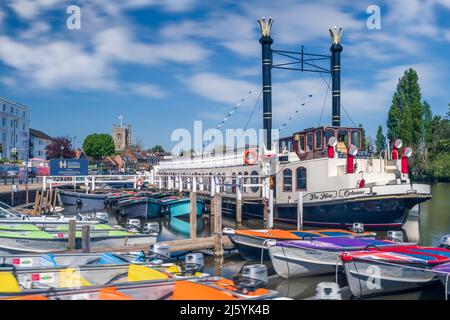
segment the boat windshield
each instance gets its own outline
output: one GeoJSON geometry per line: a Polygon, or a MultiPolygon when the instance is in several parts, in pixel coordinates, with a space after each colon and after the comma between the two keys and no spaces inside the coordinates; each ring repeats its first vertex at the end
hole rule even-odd
{"type": "Polygon", "coordinates": [[[0,219],[10,219],[12,218],[17,219],[21,219],[21,217],[22,215],[16,210],[5,203],[1,202],[0,203],[0,219]]]}

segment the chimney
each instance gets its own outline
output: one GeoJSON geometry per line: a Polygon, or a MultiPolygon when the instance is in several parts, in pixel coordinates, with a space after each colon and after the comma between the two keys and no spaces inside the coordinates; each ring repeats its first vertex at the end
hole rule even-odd
{"type": "Polygon", "coordinates": [[[340,79],[341,81],[341,53],[343,49],[341,44],[342,28],[337,29],[337,27],[333,27],[335,28],[329,29],[332,39],[332,45],[330,49],[331,53],[331,64],[332,86],[332,126],[339,127],[340,125],[341,88],[340,79]]]}
{"type": "Polygon", "coordinates": [[[265,139],[265,143],[267,150],[272,150],[272,137],[271,133],[272,129],[272,81],[271,76],[272,62],[273,64],[271,45],[273,44],[273,40],[270,36],[271,28],[273,21],[272,17],[267,20],[263,17],[262,19],[258,20],[259,27],[262,35],[259,41],[262,47],[262,69],[263,91],[263,128],[266,135],[265,139]]]}

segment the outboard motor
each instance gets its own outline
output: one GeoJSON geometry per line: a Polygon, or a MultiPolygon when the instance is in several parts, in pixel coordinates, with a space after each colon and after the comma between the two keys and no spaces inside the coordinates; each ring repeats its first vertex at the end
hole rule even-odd
{"type": "Polygon", "coordinates": [[[76,201],[76,209],[78,213],[80,212],[83,206],[83,202],[79,197],[76,201]]]}
{"type": "Polygon", "coordinates": [[[160,232],[160,228],[158,223],[154,222],[149,222],[151,223],[146,223],[143,229],[143,233],[148,234],[154,233],[159,234],[160,232]]]}
{"type": "Polygon", "coordinates": [[[171,246],[156,243],[156,244],[151,245],[149,249],[149,257],[151,258],[160,260],[165,261],[169,260],[171,258],[170,247],[171,246]]]}
{"type": "Polygon", "coordinates": [[[342,300],[342,296],[340,288],[338,284],[333,282],[322,282],[317,285],[316,290],[316,294],[315,299],[318,300],[342,300]]]}
{"type": "Polygon", "coordinates": [[[205,265],[204,261],[204,257],[202,253],[191,253],[186,255],[185,260],[185,272],[187,273],[194,274],[198,272],[203,272],[205,265]]]}
{"type": "Polygon", "coordinates": [[[233,276],[233,280],[237,289],[248,292],[253,292],[260,288],[267,286],[268,282],[268,270],[266,266],[261,264],[262,265],[256,265],[244,266],[240,274],[233,276]]]}
{"type": "Polygon", "coordinates": [[[141,221],[138,219],[129,219],[127,222],[127,227],[139,229],[141,226],[141,221]]]}
{"type": "Polygon", "coordinates": [[[440,247],[448,249],[450,249],[450,234],[443,236],[440,242],[440,247]]]}
{"type": "Polygon", "coordinates": [[[359,233],[364,233],[365,229],[364,231],[364,224],[360,223],[353,223],[353,225],[351,229],[352,232],[359,233]]]}
{"type": "Polygon", "coordinates": [[[404,236],[402,231],[388,231],[387,234],[387,240],[393,241],[396,242],[404,242],[404,236]]]}
{"type": "Polygon", "coordinates": [[[99,212],[95,214],[95,218],[101,223],[106,223],[106,225],[109,221],[109,217],[108,213],[103,212],[99,212]]]}

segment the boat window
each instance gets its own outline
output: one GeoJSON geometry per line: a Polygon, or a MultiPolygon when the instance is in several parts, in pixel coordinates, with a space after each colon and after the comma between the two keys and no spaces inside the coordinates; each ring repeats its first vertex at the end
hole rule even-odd
{"type": "MultiPolygon", "coordinates": [[[[248,173],[246,170],[243,174],[244,178],[243,176],[243,180],[242,182],[243,184],[247,184],[248,182],[248,177],[247,179],[248,173]]],[[[243,187],[243,192],[247,192],[247,188],[245,187],[243,187]]]]}
{"type": "Polygon", "coordinates": [[[348,135],[348,131],[344,129],[340,129],[338,132],[338,140],[337,151],[345,154],[347,153],[348,143],[348,139],[349,139],[348,135]]]}
{"type": "Polygon", "coordinates": [[[304,135],[300,135],[299,140],[299,151],[300,153],[304,153],[306,149],[305,148],[305,137],[304,135]]]}
{"type": "MultiPolygon", "coordinates": [[[[259,180],[259,178],[257,177],[253,178],[251,178],[251,184],[258,184],[259,180]]],[[[259,187],[257,186],[253,186],[252,185],[251,190],[253,193],[257,193],[259,191],[259,187]]],[[[250,174],[253,176],[257,176],[259,175],[257,171],[254,171],[250,174]]]]}
{"type": "Polygon", "coordinates": [[[292,191],[292,170],[290,169],[285,169],[283,172],[283,191],[286,192],[292,191]]]}
{"type": "Polygon", "coordinates": [[[307,172],[306,168],[302,167],[298,167],[296,171],[297,186],[297,190],[306,190],[307,188],[307,172]]]}
{"type": "Polygon", "coordinates": [[[351,138],[352,144],[353,144],[359,149],[361,149],[361,134],[360,130],[353,130],[352,133],[352,140],[351,138]]]}
{"type": "Polygon", "coordinates": [[[315,149],[322,149],[322,129],[321,131],[320,129],[315,131],[315,149]]]}
{"type": "Polygon", "coordinates": [[[335,130],[334,130],[330,128],[325,130],[325,141],[328,146],[328,142],[331,137],[335,137],[335,130]]]}
{"type": "Polygon", "coordinates": [[[307,152],[312,151],[313,151],[313,134],[312,132],[308,132],[307,135],[307,150],[306,150],[307,152]]]}

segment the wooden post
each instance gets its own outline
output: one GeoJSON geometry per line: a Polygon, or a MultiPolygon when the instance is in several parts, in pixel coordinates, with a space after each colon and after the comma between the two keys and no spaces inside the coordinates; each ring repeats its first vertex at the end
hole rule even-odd
{"type": "Polygon", "coordinates": [[[273,208],[274,194],[274,190],[270,189],[269,191],[268,208],[268,219],[267,223],[268,225],[268,229],[272,229],[273,227],[274,215],[273,208]]]}
{"type": "Polygon", "coordinates": [[[299,192],[298,194],[297,213],[297,230],[303,230],[303,192],[299,192]]]}
{"type": "Polygon", "coordinates": [[[29,192],[28,183],[28,179],[25,188],[26,186],[26,203],[28,206],[29,202],[29,192]]]}
{"type": "Polygon", "coordinates": [[[242,209],[243,203],[242,198],[241,179],[239,176],[237,180],[236,193],[236,227],[239,228],[242,226],[242,209]]]}
{"type": "Polygon", "coordinates": [[[75,250],[76,248],[76,219],[70,219],[69,221],[68,240],[68,249],[71,250],[75,250]]]}
{"type": "Polygon", "coordinates": [[[12,185],[11,188],[11,207],[14,207],[15,205],[15,198],[14,193],[15,185],[12,185]]]}
{"type": "Polygon", "coordinates": [[[190,238],[193,240],[197,238],[197,196],[196,192],[191,192],[190,195],[190,238]]]}
{"type": "Polygon", "coordinates": [[[34,205],[33,210],[33,215],[37,215],[38,212],[38,208],[40,200],[40,192],[42,191],[38,190],[36,192],[34,205]]]}
{"type": "Polygon", "coordinates": [[[55,211],[56,205],[57,200],[59,193],[58,189],[55,189],[54,193],[54,197],[52,207],[52,214],[55,211]]]}
{"type": "Polygon", "coordinates": [[[85,253],[90,253],[90,225],[83,225],[82,228],[82,252],[85,253]]]}
{"type": "Polygon", "coordinates": [[[215,256],[216,264],[222,265],[223,263],[223,258],[222,235],[222,198],[221,194],[216,194],[214,197],[214,221],[215,219],[214,226],[215,248],[214,252],[215,256]]]}

